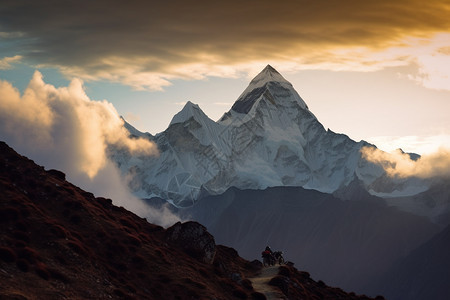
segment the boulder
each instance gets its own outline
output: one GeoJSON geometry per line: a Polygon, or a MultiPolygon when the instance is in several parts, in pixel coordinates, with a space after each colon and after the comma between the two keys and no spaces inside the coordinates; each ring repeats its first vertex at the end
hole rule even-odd
{"type": "Polygon", "coordinates": [[[207,232],[206,227],[196,222],[190,221],[184,223],[178,222],[166,230],[166,238],[167,242],[180,248],[189,255],[205,263],[212,264],[216,253],[216,246],[214,238],[211,234],[207,232]]]}

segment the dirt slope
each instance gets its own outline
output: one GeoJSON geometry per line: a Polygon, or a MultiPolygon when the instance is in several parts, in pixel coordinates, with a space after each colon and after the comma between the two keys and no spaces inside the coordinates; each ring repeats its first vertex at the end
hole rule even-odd
{"type": "Polygon", "coordinates": [[[256,281],[254,287],[248,278],[254,278],[259,272],[264,282],[271,277],[269,283],[290,299],[327,299],[321,296],[338,295],[347,299],[366,299],[312,280],[306,274],[291,267],[283,267],[279,269],[263,269],[259,261],[250,262],[242,259],[234,249],[214,244],[214,239],[201,224],[193,222],[177,224],[167,230],[152,224],[121,207],[114,206],[110,199],[98,198],[66,181],[64,173],[54,170],[47,171],[30,160],[16,153],[4,143],[0,141],[0,299],[202,299],[267,299],[265,295],[267,286],[256,281]],[[190,239],[196,239],[198,243],[185,244],[186,236],[190,239]]]}

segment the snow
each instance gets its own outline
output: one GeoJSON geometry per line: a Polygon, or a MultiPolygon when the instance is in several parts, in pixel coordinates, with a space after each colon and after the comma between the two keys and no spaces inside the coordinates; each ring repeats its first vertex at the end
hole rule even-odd
{"type": "MultiPolygon", "coordinates": [[[[268,187],[287,185],[304,187],[330,193],[352,182],[356,175],[367,188],[384,174],[382,167],[361,159],[360,149],[368,144],[362,141],[357,143],[345,135],[326,130],[309,109],[290,83],[269,65],[254,78],[229,111],[217,123],[210,119],[196,104],[189,102],[173,118],[168,129],[151,139],[157,144],[160,151],[159,157],[135,157],[131,154],[117,151],[112,153],[111,158],[115,160],[123,173],[132,177],[130,185],[136,195],[145,198],[157,196],[177,205],[196,201],[202,188],[213,194],[221,193],[230,187],[261,189],[268,187]]],[[[412,191],[406,185],[394,191],[398,194],[412,191]]],[[[138,135],[134,128],[132,134],[138,135]]]]}
{"type": "Polygon", "coordinates": [[[180,123],[187,121],[191,118],[198,119],[203,119],[204,117],[208,118],[207,117],[203,112],[198,105],[188,101],[180,112],[175,115],[172,119],[169,126],[173,124],[180,123]]]}
{"type": "Polygon", "coordinates": [[[290,100],[294,101],[303,109],[307,109],[307,105],[295,90],[290,82],[285,79],[272,67],[268,65],[251,81],[249,85],[239,97],[231,109],[237,112],[248,112],[259,101],[261,97],[268,96],[273,104],[276,105],[274,97],[270,92],[278,88],[279,91],[288,91],[290,100]],[[266,94],[267,90],[269,93],[266,94]]]}
{"type": "Polygon", "coordinates": [[[276,82],[286,84],[292,86],[290,82],[289,82],[277,71],[271,66],[267,65],[250,83],[248,88],[245,90],[243,94],[247,91],[252,90],[259,87],[263,87],[266,83],[271,82],[276,82]]]}

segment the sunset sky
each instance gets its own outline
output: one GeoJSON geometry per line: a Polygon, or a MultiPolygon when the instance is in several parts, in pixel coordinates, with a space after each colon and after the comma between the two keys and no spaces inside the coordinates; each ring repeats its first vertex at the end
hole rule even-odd
{"type": "MultiPolygon", "coordinates": [[[[155,134],[166,129],[171,119],[188,100],[198,104],[211,119],[217,120],[229,109],[254,76],[268,64],[277,69],[294,87],[325,128],[348,135],[355,140],[367,140],[388,151],[401,147],[406,151],[423,153],[432,151],[443,145],[450,146],[450,0],[383,0],[215,1],[59,1],[1,0],[0,8],[0,109],[4,110],[0,117],[21,114],[20,104],[26,105],[24,98],[16,95],[11,85],[23,95],[30,82],[30,90],[45,89],[50,98],[57,91],[50,88],[68,87],[66,93],[78,93],[86,101],[98,100],[110,112],[115,110],[137,128],[155,134]]],[[[21,115],[22,120],[36,116],[31,110],[29,115],[21,115]]],[[[2,126],[14,126],[3,121],[2,126]]]]}

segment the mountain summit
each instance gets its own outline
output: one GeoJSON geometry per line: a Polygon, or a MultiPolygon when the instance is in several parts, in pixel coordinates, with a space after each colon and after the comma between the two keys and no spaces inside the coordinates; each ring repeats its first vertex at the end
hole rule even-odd
{"type": "Polygon", "coordinates": [[[285,83],[290,84],[279,72],[270,65],[268,65],[250,82],[250,86],[253,86],[253,88],[260,87],[269,82],[274,82],[285,83]]]}
{"type": "Polygon", "coordinates": [[[250,83],[234,104],[232,110],[239,113],[248,113],[256,102],[262,97],[264,97],[274,105],[276,105],[275,99],[288,95],[292,97],[294,101],[298,102],[298,103],[302,109],[308,109],[305,103],[294,89],[291,83],[286,80],[282,75],[271,66],[267,65],[250,83]]]}
{"type": "Polygon", "coordinates": [[[190,102],[175,116],[167,129],[154,137],[146,136],[158,145],[161,154],[157,157],[134,156],[130,153],[111,150],[111,157],[117,164],[123,173],[132,177],[130,186],[137,196],[144,198],[158,197],[164,199],[177,206],[190,206],[204,194],[219,194],[231,187],[243,189],[261,189],[278,186],[298,186],[323,192],[331,193],[348,185],[356,180],[368,191],[383,192],[386,186],[400,195],[406,193],[408,185],[392,184],[386,176],[382,166],[368,162],[361,156],[361,148],[365,146],[374,147],[363,141],[357,143],[345,135],[326,130],[310,110],[291,84],[269,64],[253,79],[228,112],[217,123],[210,119],[202,112],[199,106],[190,102]]]}

